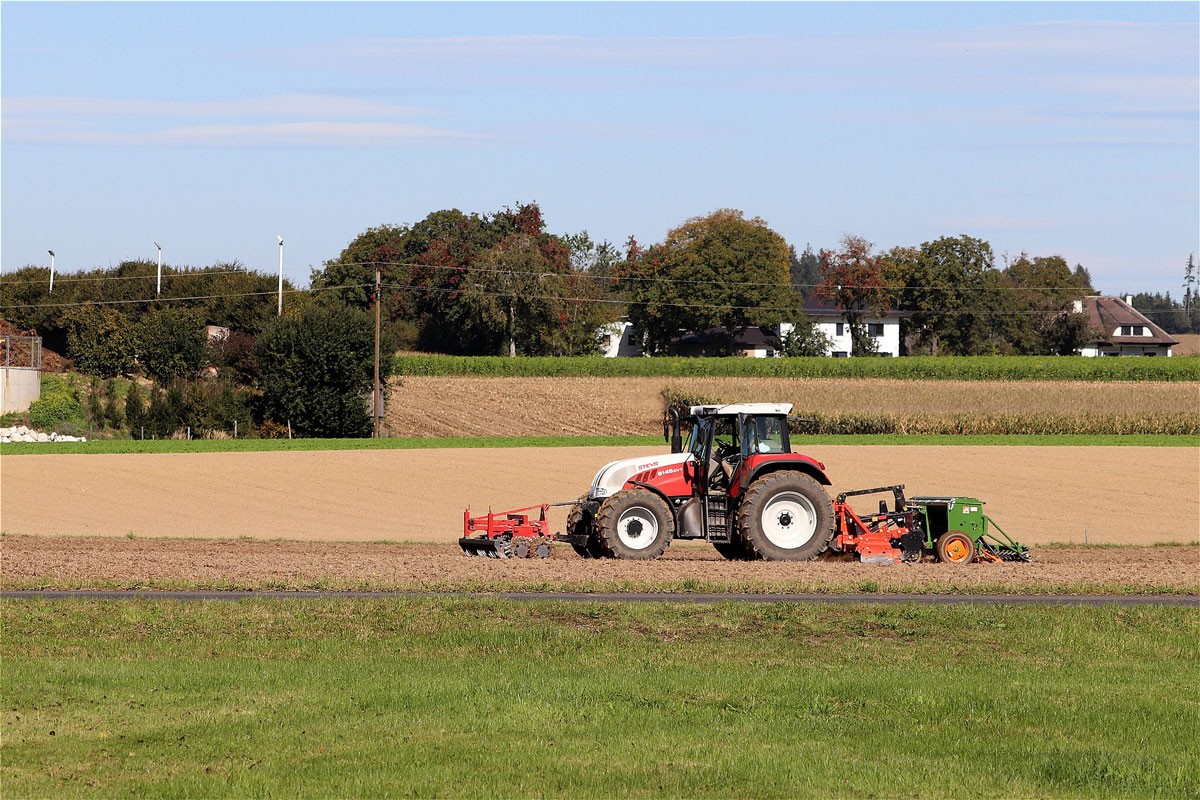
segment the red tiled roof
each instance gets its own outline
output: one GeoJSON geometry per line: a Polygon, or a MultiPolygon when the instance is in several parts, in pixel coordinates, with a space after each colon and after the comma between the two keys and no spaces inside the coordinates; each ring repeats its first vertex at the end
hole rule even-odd
{"type": "Polygon", "coordinates": [[[1098,341],[1114,344],[1177,345],[1179,342],[1122,299],[1117,297],[1097,296],[1090,296],[1083,299],[1084,310],[1093,326],[1099,330],[1101,337],[1098,341]],[[1126,336],[1112,335],[1121,327],[1131,325],[1144,326],[1150,328],[1151,336],[1126,336]]]}

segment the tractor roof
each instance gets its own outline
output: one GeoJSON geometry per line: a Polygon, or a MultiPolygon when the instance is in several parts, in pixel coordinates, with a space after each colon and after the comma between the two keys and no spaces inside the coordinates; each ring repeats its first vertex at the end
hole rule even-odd
{"type": "Polygon", "coordinates": [[[693,416],[735,416],[741,414],[764,415],[789,415],[793,405],[789,403],[740,403],[726,405],[706,405],[692,406],[689,413],[693,416]]]}

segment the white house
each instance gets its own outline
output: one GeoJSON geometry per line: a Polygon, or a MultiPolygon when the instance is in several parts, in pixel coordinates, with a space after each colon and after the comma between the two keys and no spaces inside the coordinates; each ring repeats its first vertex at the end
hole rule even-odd
{"type": "Polygon", "coordinates": [[[1092,357],[1101,356],[1172,356],[1172,347],[1180,343],[1132,307],[1132,295],[1124,298],[1101,296],[1090,296],[1075,302],[1075,313],[1087,313],[1092,328],[1099,333],[1096,339],[1078,350],[1080,355],[1092,357]]]}
{"type": "Polygon", "coordinates": [[[643,355],[640,337],[635,333],[629,320],[623,319],[600,327],[597,331],[599,346],[604,357],[610,357],[639,356],[643,355]]]}
{"type": "MultiPolygon", "coordinates": [[[[802,310],[814,324],[832,343],[826,355],[834,357],[849,357],[853,351],[850,326],[845,320],[843,311],[831,303],[820,301],[813,297],[808,297],[802,310]]],[[[888,310],[878,314],[872,310],[864,312],[864,322],[867,334],[873,338],[880,354],[895,357],[900,356],[900,313],[888,310]]],[[[782,323],[780,327],[781,338],[794,329],[793,323],[782,323]]]]}

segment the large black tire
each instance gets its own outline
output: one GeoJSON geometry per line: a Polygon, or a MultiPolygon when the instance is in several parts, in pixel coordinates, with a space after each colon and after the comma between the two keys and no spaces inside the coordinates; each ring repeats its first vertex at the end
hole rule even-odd
{"type": "Polygon", "coordinates": [[[607,556],[623,559],[645,560],[657,558],[664,552],[674,535],[674,517],[669,507],[659,496],[645,489],[635,488],[621,491],[605,500],[597,511],[594,526],[599,545],[607,556]]]}
{"type": "Polygon", "coordinates": [[[749,487],[738,510],[738,528],[750,557],[767,560],[808,560],[816,557],[828,549],[834,534],[834,515],[832,503],[821,485],[810,476],[794,471],[779,471],[757,479],[749,487]]]}
{"type": "Polygon", "coordinates": [[[606,556],[599,544],[592,528],[592,520],[591,515],[585,512],[583,502],[587,497],[583,497],[579,503],[572,507],[566,522],[566,534],[571,535],[587,533],[589,537],[586,545],[572,543],[572,547],[577,554],[586,559],[601,558],[606,556]]]}

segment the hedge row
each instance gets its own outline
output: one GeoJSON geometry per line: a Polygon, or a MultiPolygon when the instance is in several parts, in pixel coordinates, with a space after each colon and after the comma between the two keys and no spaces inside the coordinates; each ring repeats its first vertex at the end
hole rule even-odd
{"type": "Polygon", "coordinates": [[[403,355],[395,357],[395,374],[421,376],[574,377],[699,377],[874,378],[908,380],[995,380],[1116,381],[1200,381],[1200,358],[1100,358],[1037,356],[907,357],[899,358],[713,358],[491,357],[403,355]]]}
{"type": "MultiPolygon", "coordinates": [[[[1200,436],[1200,412],[1183,408],[1178,413],[1147,412],[1143,414],[1093,413],[1078,414],[1037,412],[1011,413],[906,414],[902,413],[839,413],[829,414],[797,412],[789,421],[793,433],[813,435],[1078,435],[1149,435],[1200,436]]],[[[721,401],[713,397],[689,393],[668,387],[661,392],[665,404],[685,410],[694,405],[719,405],[721,401]]]]}
{"type": "Polygon", "coordinates": [[[1158,414],[1142,416],[1111,414],[1082,415],[1030,413],[1017,414],[899,415],[845,414],[814,415],[807,419],[794,419],[792,425],[796,432],[817,435],[869,435],[880,434],[925,435],[1149,435],[1200,436],[1200,413],[1182,413],[1175,415],[1158,414]]]}

